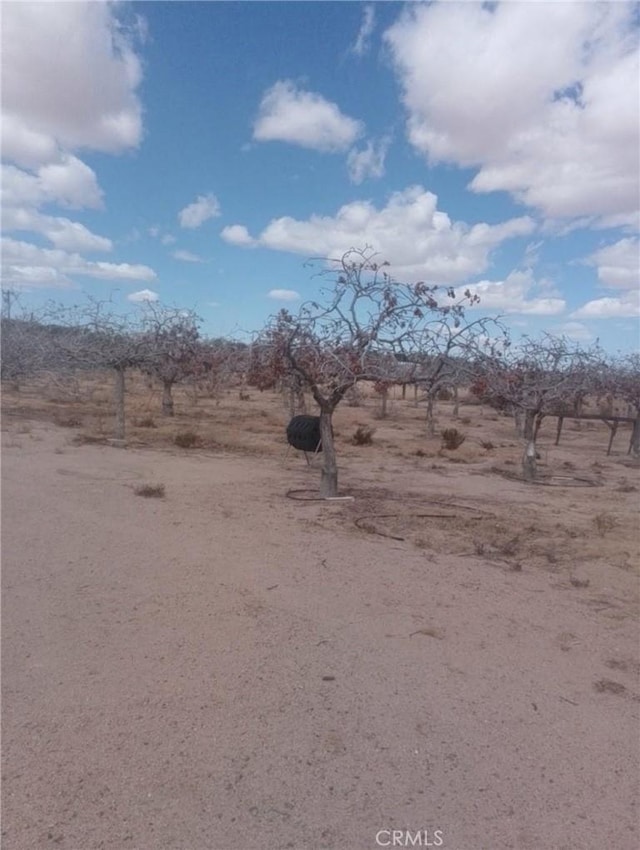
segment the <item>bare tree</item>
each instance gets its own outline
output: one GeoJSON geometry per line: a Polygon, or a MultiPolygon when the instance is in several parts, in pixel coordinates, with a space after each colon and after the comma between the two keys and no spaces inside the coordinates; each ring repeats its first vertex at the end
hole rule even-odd
{"type": "Polygon", "coordinates": [[[592,385],[588,365],[600,362],[602,355],[598,348],[584,349],[563,337],[544,334],[541,339],[524,338],[516,347],[506,349],[502,355],[489,357],[484,360],[481,373],[472,390],[484,401],[501,410],[512,408],[523,418],[523,435],[525,443],[522,465],[523,477],[529,481],[535,480],[537,472],[537,456],[536,441],[539,428],[545,415],[562,413],[575,406],[576,400],[588,392],[592,385]]]}
{"type": "Polygon", "coordinates": [[[174,416],[174,402],[172,392],[174,385],[199,373],[203,366],[199,344],[199,317],[192,311],[149,302],[143,306],[142,323],[142,332],[146,335],[150,356],[146,359],[142,369],[148,374],[160,380],[162,384],[162,413],[166,416],[174,416]]]}
{"type": "Polygon", "coordinates": [[[76,369],[111,369],[114,377],[114,408],[115,412],[114,439],[120,442],[125,439],[125,380],[126,370],[133,367],[144,368],[152,362],[153,354],[149,337],[140,323],[130,316],[116,314],[112,311],[110,302],[89,299],[85,305],[69,307],[50,305],[45,314],[47,324],[51,330],[51,340],[55,358],[61,368],[76,369]]]}
{"type": "Polygon", "coordinates": [[[341,259],[325,261],[328,265],[320,274],[329,279],[332,285],[322,292],[322,301],[304,303],[296,317],[284,309],[272,319],[255,344],[270,377],[296,373],[311,393],[320,411],[320,431],[323,453],[320,493],[325,498],[336,497],[338,490],[338,471],[332,424],[333,414],[347,392],[361,381],[386,381],[392,378],[388,370],[398,354],[414,351],[418,341],[425,342],[436,329],[446,326],[456,329],[463,327],[464,308],[475,300],[468,292],[458,301],[452,289],[443,290],[422,283],[406,284],[395,282],[386,271],[387,263],[378,264],[372,251],[351,249],[341,259]],[[440,305],[436,299],[442,294],[446,305],[440,305]]]}
{"type": "Polygon", "coordinates": [[[633,423],[632,434],[629,448],[635,457],[640,457],[640,353],[631,353],[626,355],[610,358],[605,363],[606,375],[605,380],[613,397],[622,399],[634,413],[635,419],[633,423]]]}

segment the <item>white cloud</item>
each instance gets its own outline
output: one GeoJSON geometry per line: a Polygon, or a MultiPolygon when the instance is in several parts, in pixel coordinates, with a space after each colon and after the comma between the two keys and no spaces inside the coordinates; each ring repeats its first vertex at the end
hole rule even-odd
{"type": "Polygon", "coordinates": [[[39,279],[42,283],[48,279],[62,285],[70,285],[73,276],[88,277],[106,280],[140,280],[147,281],[155,279],[156,273],[146,265],[135,264],[88,261],[79,254],[58,248],[48,249],[7,237],[2,239],[2,282],[19,285],[21,280],[34,277],[34,270],[38,270],[39,279]]]}
{"type": "Polygon", "coordinates": [[[587,260],[588,264],[597,266],[598,278],[604,286],[614,289],[622,289],[637,288],[640,284],[640,240],[636,237],[624,238],[593,253],[587,260]]]}
{"type": "Polygon", "coordinates": [[[186,250],[178,249],[171,254],[176,259],[182,261],[194,263],[201,263],[205,261],[199,256],[191,252],[186,250]]]}
{"type": "Polygon", "coordinates": [[[351,50],[355,55],[362,56],[368,51],[370,44],[370,38],[373,32],[375,24],[375,8],[373,4],[366,4],[363,9],[363,15],[361,25],[355,42],[351,50]]]}
{"type": "Polygon", "coordinates": [[[149,289],[145,289],[130,294],[127,296],[127,300],[134,303],[138,303],[155,302],[159,300],[159,294],[149,289]]]}
{"type": "Polygon", "coordinates": [[[629,291],[618,297],[604,297],[590,301],[571,314],[572,319],[599,319],[640,317],[640,293],[636,291],[629,291]]]}
{"type": "Polygon", "coordinates": [[[515,218],[498,225],[478,224],[471,227],[461,222],[452,222],[447,214],[437,209],[437,196],[420,186],[414,186],[392,195],[385,207],[378,209],[369,201],[356,201],[341,207],[333,217],[312,215],[306,222],[287,217],[272,220],[256,239],[245,243],[308,256],[339,257],[352,247],[370,246],[392,264],[392,274],[400,279],[449,284],[463,281],[484,271],[488,265],[491,251],[507,239],[528,234],[534,230],[534,222],[528,217],[515,218]]]}
{"type": "Polygon", "coordinates": [[[87,276],[110,280],[150,280],[156,275],[149,267],[137,264],[94,262],[81,257],[81,252],[112,250],[112,240],[95,234],[79,222],[39,211],[45,205],[56,205],[66,209],[103,208],[103,196],[95,172],[73,152],[80,149],[116,154],[138,146],[142,136],[142,113],[137,88],[141,80],[141,64],[135,48],[143,33],[142,20],[138,15],[130,27],[123,17],[130,14],[127,4],[83,2],[70,3],[12,3],[2,6],[2,207],[4,232],[25,231],[42,235],[53,244],[52,250],[9,238],[3,241],[3,280],[17,286],[73,286],[73,276],[87,276]]]}
{"type": "Polygon", "coordinates": [[[4,158],[30,168],[56,161],[60,150],[84,148],[114,153],[139,145],[142,133],[141,106],[136,91],[141,79],[141,65],[134,49],[135,35],[117,18],[118,6],[112,3],[76,2],[72,3],[11,3],[3,5],[2,40],[3,72],[2,111],[2,149],[4,158]]]}
{"type": "Polygon", "coordinates": [[[594,334],[583,324],[579,322],[572,322],[570,321],[555,327],[553,330],[555,334],[560,334],[578,342],[590,342],[594,340],[594,334]]]}
{"type": "Polygon", "coordinates": [[[268,297],[275,300],[286,301],[292,301],[299,300],[301,296],[298,292],[292,290],[282,289],[273,289],[268,292],[268,297]]]}
{"type": "Polygon", "coordinates": [[[216,196],[210,193],[206,195],[201,195],[197,197],[196,201],[187,206],[179,212],[178,219],[179,217],[180,226],[184,228],[195,229],[199,227],[206,221],[212,218],[220,215],[220,206],[216,196]]]}
{"type": "Polygon", "coordinates": [[[161,237],[161,243],[164,245],[170,245],[175,243],[177,238],[170,234],[166,234],[161,237]]]}
{"type": "Polygon", "coordinates": [[[410,4],[385,35],[403,90],[403,100],[408,113],[407,134],[412,144],[432,161],[480,167],[470,187],[477,192],[505,191],[551,218],[584,217],[587,223],[631,223],[635,218],[638,198],[639,82],[635,5],[630,3],[460,3],[410,4]]]}
{"type": "Polygon", "coordinates": [[[221,237],[230,244],[246,247],[252,246],[255,244],[255,240],[250,236],[246,227],[241,225],[234,225],[230,226],[226,226],[221,232],[221,237]]]}
{"type": "Polygon", "coordinates": [[[254,128],[253,138],[259,141],[282,141],[323,152],[339,152],[347,150],[363,132],[363,126],[361,122],[343,114],[335,103],[329,102],[319,94],[298,89],[291,80],[277,81],[263,96],[254,128]]]}
{"type": "Polygon", "coordinates": [[[349,153],[347,159],[347,165],[351,182],[357,185],[361,184],[367,177],[381,178],[385,172],[385,160],[391,141],[391,137],[385,136],[377,142],[368,140],[364,149],[360,150],[353,148],[349,153]]]}
{"type": "Polygon", "coordinates": [[[499,281],[484,280],[466,287],[473,293],[480,297],[479,310],[508,314],[516,314],[549,316],[561,314],[566,306],[565,300],[545,291],[549,288],[545,281],[536,281],[531,270],[517,270],[510,273],[505,280],[499,281]]]}
{"type": "Polygon", "coordinates": [[[57,248],[67,251],[91,251],[102,252],[111,251],[113,246],[111,240],[94,234],[81,224],[62,217],[49,216],[24,208],[2,207],[2,228],[5,233],[17,231],[24,231],[41,233],[57,248]]]}
{"type": "Polygon", "coordinates": [[[71,155],[64,155],[57,163],[41,166],[33,174],[9,164],[2,164],[2,196],[4,205],[16,205],[39,206],[46,203],[54,203],[62,207],[75,209],[86,208],[100,209],[103,205],[102,192],[98,185],[95,173],[82,161],[71,155]]]}

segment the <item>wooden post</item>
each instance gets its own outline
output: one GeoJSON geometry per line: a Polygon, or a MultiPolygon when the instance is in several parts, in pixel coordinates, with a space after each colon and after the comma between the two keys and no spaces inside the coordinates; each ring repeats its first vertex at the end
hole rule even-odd
{"type": "Polygon", "coordinates": [[[557,430],[555,444],[557,447],[559,444],[563,425],[564,417],[560,416],[558,417],[557,430]]]}

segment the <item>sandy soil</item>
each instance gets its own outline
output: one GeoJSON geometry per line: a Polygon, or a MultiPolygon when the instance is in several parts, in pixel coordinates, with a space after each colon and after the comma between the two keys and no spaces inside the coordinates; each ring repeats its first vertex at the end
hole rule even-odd
{"type": "MultiPolygon", "coordinates": [[[[317,485],[317,472],[277,442],[270,456],[203,449],[187,451],[72,444],[70,428],[8,418],[3,431],[3,813],[2,849],[130,850],[369,850],[393,846],[441,846],[448,850],[629,850],[639,845],[637,810],[639,683],[637,605],[637,468],[627,467],[623,449],[606,459],[602,432],[586,454],[575,448],[594,434],[570,432],[553,454],[555,465],[598,482],[598,487],[530,487],[492,472],[496,459],[467,442],[456,453],[414,455],[418,439],[407,425],[377,422],[377,449],[341,446],[343,490],[356,496],[352,502],[326,503],[303,499],[317,485]],[[133,488],[158,481],[167,488],[164,499],[140,498],[133,488]]],[[[364,413],[344,410],[343,433],[364,413]]],[[[508,427],[492,418],[483,432],[508,427]]]]}

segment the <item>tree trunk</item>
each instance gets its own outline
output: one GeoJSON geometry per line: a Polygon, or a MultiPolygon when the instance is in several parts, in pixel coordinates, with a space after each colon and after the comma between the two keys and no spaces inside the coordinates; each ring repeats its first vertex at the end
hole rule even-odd
{"type": "Polygon", "coordinates": [[[515,432],[519,436],[524,436],[524,411],[520,408],[516,407],[513,411],[515,432]]]}
{"type": "Polygon", "coordinates": [[[633,423],[633,427],[630,445],[630,451],[634,457],[640,457],[640,410],[636,413],[636,418],[633,423]]]}
{"type": "Polygon", "coordinates": [[[165,416],[174,416],[174,404],[172,396],[172,382],[165,379],[163,381],[162,414],[165,416]]]}
{"type": "Polygon", "coordinates": [[[426,416],[427,436],[435,436],[434,408],[434,401],[433,397],[429,394],[427,402],[426,416]]]}
{"type": "Polygon", "coordinates": [[[457,385],[454,388],[454,400],[453,415],[454,419],[458,419],[459,413],[459,389],[457,385]]]}
{"type": "Polygon", "coordinates": [[[332,417],[333,411],[321,410],[320,417],[320,431],[322,444],[323,464],[321,475],[320,494],[322,498],[335,497],[338,493],[338,474],[332,423],[332,417]]]}
{"type": "Polygon", "coordinates": [[[534,411],[526,410],[524,416],[523,438],[528,441],[534,441],[536,430],[535,425],[536,415],[534,411]]]}
{"type": "Polygon", "coordinates": [[[536,458],[536,447],[534,439],[528,439],[523,458],[523,462],[522,466],[523,472],[523,476],[526,481],[534,481],[536,478],[537,469],[536,458]]]}
{"type": "Polygon", "coordinates": [[[385,387],[381,393],[381,411],[380,415],[382,419],[387,417],[388,390],[389,389],[385,387]]]}
{"type": "Polygon", "coordinates": [[[114,399],[115,411],[114,439],[122,441],[125,439],[125,367],[115,367],[114,399]]]}

